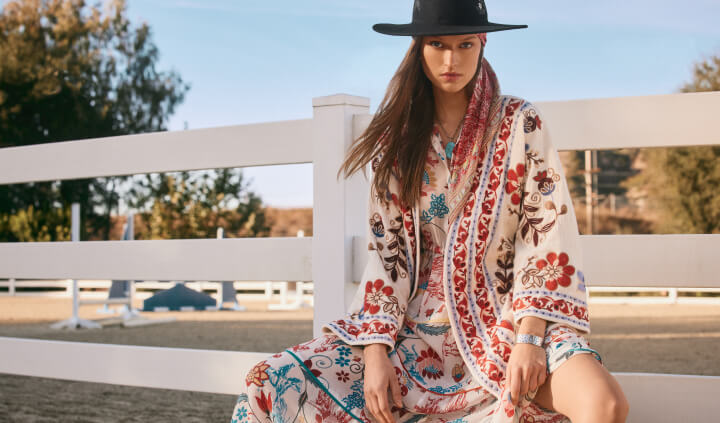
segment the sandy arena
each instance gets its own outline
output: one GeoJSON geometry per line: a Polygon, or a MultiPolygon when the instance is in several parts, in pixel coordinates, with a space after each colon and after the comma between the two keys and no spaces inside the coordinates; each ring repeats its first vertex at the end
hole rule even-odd
{"type": "MultiPolygon", "coordinates": [[[[111,327],[100,330],[55,331],[49,328],[49,324],[69,317],[71,305],[70,299],[26,297],[0,297],[0,336],[35,338],[84,342],[244,351],[276,352],[312,337],[312,310],[265,312],[266,302],[249,302],[247,312],[218,311],[198,312],[143,313],[149,317],[176,316],[176,322],[154,326],[133,328],[111,327]]],[[[0,374],[0,422],[229,422],[236,396],[139,388],[18,376],[0,374]]],[[[592,347],[599,351],[607,368],[612,372],[646,372],[709,375],[720,376],[720,362],[715,354],[720,346],[720,307],[713,305],[590,305],[591,332],[589,339],[592,347]]],[[[85,306],[80,309],[80,317],[94,319],[108,316],[94,313],[98,306],[85,306]]]]}

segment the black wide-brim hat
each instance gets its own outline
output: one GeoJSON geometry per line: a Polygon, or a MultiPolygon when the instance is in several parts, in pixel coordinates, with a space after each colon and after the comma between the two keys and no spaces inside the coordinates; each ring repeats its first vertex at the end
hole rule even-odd
{"type": "Polygon", "coordinates": [[[415,0],[413,11],[412,22],[408,24],[399,24],[379,23],[374,25],[373,29],[381,34],[406,36],[425,35],[458,35],[476,33],[484,33],[515,29],[527,28],[527,25],[512,25],[489,22],[484,0],[415,0]]]}

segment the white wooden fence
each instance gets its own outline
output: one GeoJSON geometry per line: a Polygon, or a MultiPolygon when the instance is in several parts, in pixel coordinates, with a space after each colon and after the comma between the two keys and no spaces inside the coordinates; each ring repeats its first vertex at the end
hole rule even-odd
{"type": "MultiPolygon", "coordinates": [[[[361,172],[348,180],[336,181],[336,173],[350,143],[370,123],[369,100],[361,97],[337,95],[313,99],[313,119],[76,141],[0,149],[0,184],[171,171],[313,162],[314,166],[313,237],[185,240],[0,243],[0,278],[163,280],[297,280],[314,282],[315,335],[322,324],[341,315],[352,296],[365,264],[364,226],[368,184],[361,172]]],[[[242,374],[267,353],[211,351],[0,338],[0,373],[4,373],[128,385],[233,394],[241,392],[242,374]],[[177,366],[193,362],[190,370],[176,373],[177,366]]],[[[550,126],[555,145],[561,150],[702,145],[720,145],[720,133],[712,128],[720,105],[720,92],[537,103],[550,126]]],[[[720,235],[586,235],[581,237],[588,283],[597,286],[720,288],[720,235]]],[[[720,393],[720,376],[669,375],[613,372],[622,385],[631,404],[630,421],[715,421],[717,414],[716,396],[720,393]]]]}

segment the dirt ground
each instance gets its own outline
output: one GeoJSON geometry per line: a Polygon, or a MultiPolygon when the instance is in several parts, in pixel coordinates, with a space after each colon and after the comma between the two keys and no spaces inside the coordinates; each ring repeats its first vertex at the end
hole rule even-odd
{"type": "MultiPolygon", "coordinates": [[[[0,336],[61,340],[84,342],[244,351],[275,352],[312,338],[312,309],[293,312],[265,311],[266,302],[250,302],[246,312],[221,311],[195,312],[143,313],[150,318],[176,316],[177,322],[160,325],[134,328],[108,327],[101,330],[52,330],[48,324],[70,317],[70,300],[23,297],[0,297],[0,336]]],[[[129,387],[0,374],[0,422],[229,422],[236,396],[129,387]]],[[[612,372],[642,372],[711,375],[720,376],[720,362],[715,354],[720,346],[720,307],[708,305],[618,305],[590,304],[591,332],[590,345],[599,351],[607,368],[612,372]]],[[[81,318],[95,319],[107,316],[94,313],[98,306],[83,306],[80,311],[81,318]]]]}

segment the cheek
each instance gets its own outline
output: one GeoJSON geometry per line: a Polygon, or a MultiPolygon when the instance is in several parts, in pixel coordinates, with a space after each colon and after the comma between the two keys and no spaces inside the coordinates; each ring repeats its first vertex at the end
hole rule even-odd
{"type": "Polygon", "coordinates": [[[464,62],[466,67],[466,71],[472,75],[474,75],[477,70],[478,66],[479,54],[479,50],[478,52],[470,53],[464,62]]]}
{"type": "Polygon", "coordinates": [[[438,70],[438,68],[441,64],[442,59],[441,55],[429,48],[426,48],[423,52],[423,67],[427,73],[436,73],[438,70]]]}

